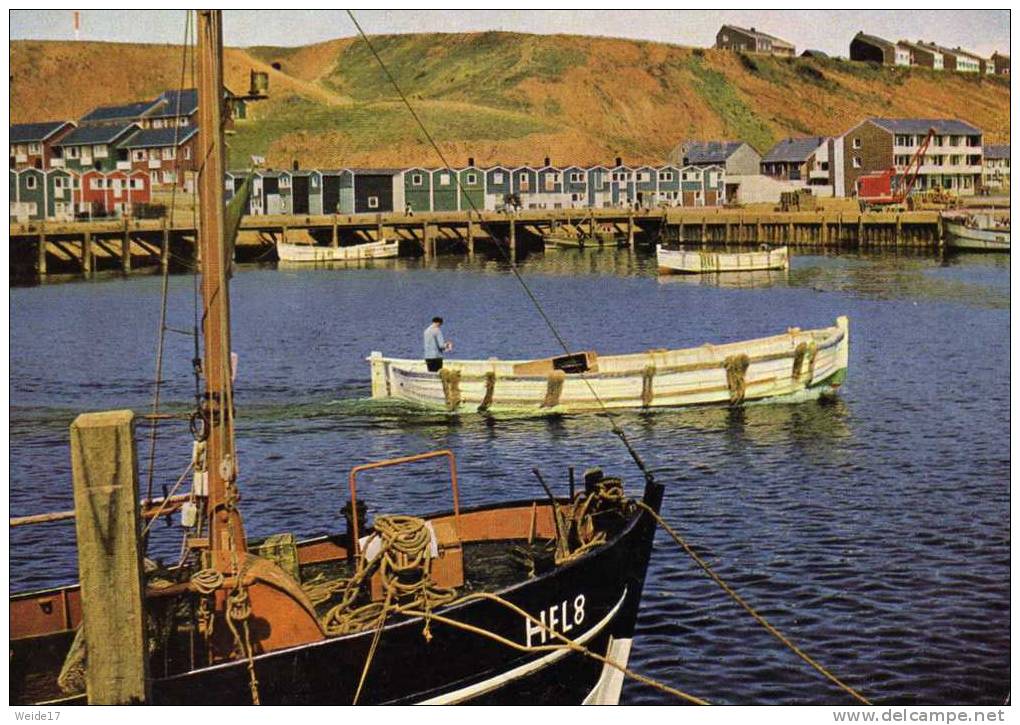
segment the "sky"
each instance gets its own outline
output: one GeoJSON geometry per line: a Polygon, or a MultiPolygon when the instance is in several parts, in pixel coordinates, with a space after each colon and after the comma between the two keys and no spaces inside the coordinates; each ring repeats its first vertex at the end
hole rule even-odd
{"type": "MultiPolygon", "coordinates": [[[[405,10],[364,10],[354,12],[368,34],[497,30],[547,34],[558,33],[624,37],[692,46],[711,46],[721,23],[757,28],[795,43],[798,50],[815,48],[831,54],[846,56],[852,36],[860,30],[886,38],[931,41],[950,47],[960,46],[988,56],[996,50],[1009,53],[1009,10],[1000,10],[834,10],[586,10],[455,10],[441,11],[405,10]]],[[[229,46],[275,45],[282,46],[303,45],[357,34],[344,10],[240,10],[224,12],[224,41],[229,46]]],[[[163,43],[181,43],[184,31],[184,10],[81,10],[81,40],[163,43]]],[[[75,39],[71,10],[11,10],[10,15],[10,39],[75,39]]]]}

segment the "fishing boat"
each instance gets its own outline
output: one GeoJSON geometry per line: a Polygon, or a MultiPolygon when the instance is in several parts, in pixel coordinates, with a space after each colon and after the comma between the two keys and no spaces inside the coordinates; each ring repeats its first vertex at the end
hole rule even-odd
{"type": "Polygon", "coordinates": [[[139,503],[133,412],[84,413],[70,428],[76,511],[11,520],[13,525],[74,520],[77,531],[80,583],[10,596],[9,686],[11,704],[201,704],[615,703],[626,668],[663,489],[647,472],[642,493],[632,497],[620,480],[589,469],[575,492],[572,474],[556,495],[536,468],[536,497],[462,508],[454,453],[444,450],[355,466],[349,473],[346,504],[334,532],[301,540],[286,532],[261,540],[246,537],[240,494],[242,479],[234,437],[235,407],[230,333],[229,238],[223,212],[222,35],[220,11],[198,11],[199,132],[205,160],[199,178],[202,327],[203,351],[194,366],[204,388],[190,423],[195,450],[180,481],[191,471],[191,492],[139,503]],[[450,486],[452,503],[446,510],[417,516],[369,514],[358,476],[368,470],[445,460],[450,474],[432,482],[450,486]],[[181,561],[166,565],[147,560],[143,524],[176,512],[183,528],[181,561]]]}
{"type": "Polygon", "coordinates": [[[604,408],[645,408],[809,398],[835,391],[845,379],[848,366],[849,344],[848,317],[840,316],[833,327],[811,330],[792,328],[781,334],[758,339],[672,350],[659,349],[625,355],[603,355],[590,351],[534,360],[447,360],[439,373],[427,371],[423,360],[386,358],[378,351],[370,354],[372,398],[394,398],[456,412],[489,412],[535,410],[570,412],[598,411],[604,408]]]}
{"type": "Polygon", "coordinates": [[[347,246],[339,246],[335,247],[309,244],[296,244],[279,241],[275,243],[279,261],[290,263],[325,263],[355,261],[374,259],[394,258],[398,256],[399,242],[393,238],[379,241],[347,246]]]}
{"type": "Polygon", "coordinates": [[[711,273],[745,272],[767,270],[780,270],[789,268],[789,255],[787,247],[743,252],[719,252],[704,250],[669,249],[661,245],[657,245],[656,250],[658,269],[660,273],[706,274],[711,273]]]}
{"type": "Polygon", "coordinates": [[[616,232],[612,225],[600,224],[595,227],[594,231],[581,228],[574,228],[561,225],[554,225],[548,232],[543,235],[543,241],[546,246],[553,247],[584,248],[588,246],[618,246],[626,243],[626,238],[616,232]]]}
{"type": "Polygon", "coordinates": [[[947,247],[954,249],[1010,252],[1010,227],[1009,220],[1000,220],[987,213],[985,214],[944,214],[942,218],[947,247]]]}

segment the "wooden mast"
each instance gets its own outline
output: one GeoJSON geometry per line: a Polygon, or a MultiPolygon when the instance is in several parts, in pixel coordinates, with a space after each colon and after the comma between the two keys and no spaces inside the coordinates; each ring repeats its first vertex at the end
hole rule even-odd
{"type": "Polygon", "coordinates": [[[222,11],[198,10],[197,15],[199,160],[198,183],[199,207],[199,248],[202,278],[204,358],[203,369],[206,390],[208,498],[210,565],[222,571],[232,570],[246,549],[242,520],[236,508],[237,496],[236,482],[237,470],[234,436],[228,267],[231,262],[224,253],[224,180],[223,108],[224,98],[222,64],[222,11]]]}

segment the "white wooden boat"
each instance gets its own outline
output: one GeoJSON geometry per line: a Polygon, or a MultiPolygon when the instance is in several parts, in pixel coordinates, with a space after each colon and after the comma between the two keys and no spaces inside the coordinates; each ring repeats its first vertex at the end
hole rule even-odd
{"type": "Polygon", "coordinates": [[[995,219],[989,214],[981,215],[953,216],[942,216],[947,247],[957,249],[1010,252],[1010,224],[997,224],[995,219]]]}
{"type": "Polygon", "coordinates": [[[789,269],[789,255],[787,246],[773,249],[731,253],[702,250],[669,250],[658,244],[656,248],[658,269],[660,273],[679,273],[698,274],[728,272],[744,272],[762,270],[789,269]]]}
{"type": "Polygon", "coordinates": [[[353,261],[372,259],[393,258],[398,256],[399,242],[395,239],[366,243],[357,245],[332,247],[306,244],[294,244],[282,242],[275,243],[280,262],[317,263],[323,263],[353,261]]]}
{"type": "Polygon", "coordinates": [[[608,408],[640,408],[728,403],[732,404],[771,399],[807,399],[836,390],[845,379],[848,363],[848,318],[840,316],[833,327],[803,331],[796,327],[767,338],[723,344],[705,344],[694,348],[603,356],[591,351],[537,360],[447,360],[440,373],[427,372],[423,359],[390,359],[375,351],[369,356],[373,398],[394,398],[459,412],[546,410],[573,412],[600,410],[599,399],[608,408]]]}

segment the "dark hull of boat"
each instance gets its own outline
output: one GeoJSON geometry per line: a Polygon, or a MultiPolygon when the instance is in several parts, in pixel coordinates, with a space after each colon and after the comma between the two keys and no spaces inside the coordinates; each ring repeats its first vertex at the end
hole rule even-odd
{"type": "MultiPolygon", "coordinates": [[[[465,703],[480,704],[580,704],[597,686],[605,668],[602,661],[562,646],[518,613],[497,602],[481,599],[436,610],[439,615],[492,633],[518,645],[540,648],[536,651],[522,651],[482,635],[434,619],[430,622],[431,642],[423,637],[424,621],[418,618],[389,623],[382,631],[358,699],[359,704],[465,703]]],[[[605,656],[611,641],[632,638],[656,525],[649,513],[641,511],[625,529],[604,545],[567,564],[499,592],[499,596],[593,652],[605,656]]],[[[255,656],[254,665],[261,704],[352,705],[372,644],[374,630],[255,656]]],[[[151,702],[165,705],[244,705],[252,702],[247,661],[235,661],[152,681],[151,702]]],[[[662,486],[646,486],[644,501],[657,511],[661,502],[662,486]]],[[[267,626],[256,619],[252,626],[267,626]]]]}

